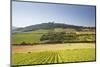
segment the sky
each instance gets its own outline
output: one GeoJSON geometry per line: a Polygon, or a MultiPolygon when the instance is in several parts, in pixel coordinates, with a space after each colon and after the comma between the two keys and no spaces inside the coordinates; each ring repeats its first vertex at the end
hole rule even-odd
{"type": "Polygon", "coordinates": [[[95,6],[85,6],[75,5],[55,4],[39,3],[27,2],[23,2],[13,1],[12,4],[12,26],[19,27],[23,27],[27,26],[32,25],[43,23],[46,23],[54,21],[56,23],[61,23],[73,25],[84,26],[95,26],[95,6]]]}

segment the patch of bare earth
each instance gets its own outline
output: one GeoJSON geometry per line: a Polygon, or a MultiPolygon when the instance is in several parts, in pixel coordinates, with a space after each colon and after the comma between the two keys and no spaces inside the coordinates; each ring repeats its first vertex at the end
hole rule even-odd
{"type": "Polygon", "coordinates": [[[42,45],[44,44],[39,45],[27,46],[12,46],[12,53],[21,53],[34,52],[48,51],[60,50],[69,49],[78,49],[91,48],[95,48],[95,43],[66,43],[64,44],[46,44],[42,45]]]}

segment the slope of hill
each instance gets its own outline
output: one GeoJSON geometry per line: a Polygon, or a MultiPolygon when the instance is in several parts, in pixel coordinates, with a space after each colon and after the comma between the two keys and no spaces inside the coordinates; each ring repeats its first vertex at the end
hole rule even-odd
{"type": "Polygon", "coordinates": [[[49,29],[60,28],[64,28],[75,29],[79,30],[80,29],[86,29],[91,28],[91,29],[95,27],[90,27],[78,26],[65,24],[59,23],[53,23],[49,22],[51,23],[45,23],[39,24],[28,26],[21,28],[16,28],[11,30],[14,32],[25,32],[37,30],[42,29],[49,29]]]}
{"type": "Polygon", "coordinates": [[[14,30],[18,28],[19,27],[12,26],[12,30],[14,30]]]}

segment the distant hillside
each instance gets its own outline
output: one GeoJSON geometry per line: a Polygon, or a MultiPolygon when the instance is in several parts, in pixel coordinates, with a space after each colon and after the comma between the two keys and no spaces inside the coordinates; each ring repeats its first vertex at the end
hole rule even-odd
{"type": "Polygon", "coordinates": [[[78,26],[66,24],[58,23],[53,23],[49,22],[51,23],[45,23],[39,24],[28,26],[21,28],[16,28],[11,30],[14,32],[25,32],[32,31],[40,29],[48,29],[61,28],[67,28],[70,29],[68,28],[75,29],[80,29],[87,28],[85,29],[90,28],[91,28],[91,29],[96,27],[90,27],[78,26]]]}
{"type": "Polygon", "coordinates": [[[15,30],[19,28],[19,27],[12,26],[12,30],[15,30]]]}

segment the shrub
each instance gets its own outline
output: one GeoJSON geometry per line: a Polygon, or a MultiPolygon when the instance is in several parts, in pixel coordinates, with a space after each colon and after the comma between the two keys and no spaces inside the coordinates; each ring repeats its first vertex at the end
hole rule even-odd
{"type": "Polygon", "coordinates": [[[19,45],[27,45],[27,43],[25,42],[23,42],[19,45]]]}

